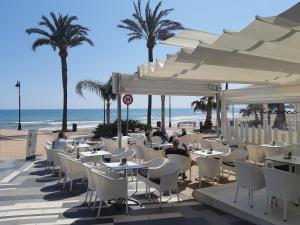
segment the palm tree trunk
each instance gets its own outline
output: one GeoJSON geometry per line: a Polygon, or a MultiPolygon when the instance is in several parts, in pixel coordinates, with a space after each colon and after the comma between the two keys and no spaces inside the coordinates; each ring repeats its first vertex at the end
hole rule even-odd
{"type": "Polygon", "coordinates": [[[105,99],[103,99],[104,106],[103,107],[103,122],[105,125],[106,121],[106,114],[105,116],[106,112],[106,108],[105,99]]]}
{"type": "Polygon", "coordinates": [[[165,95],[161,95],[161,129],[164,130],[165,130],[165,95]]]}
{"type": "Polygon", "coordinates": [[[284,104],[280,103],[282,104],[277,104],[277,113],[275,118],[273,127],[276,128],[280,129],[285,130],[287,129],[286,120],[285,112],[285,108],[284,104]]]}
{"type": "Polygon", "coordinates": [[[106,114],[107,124],[110,124],[110,102],[108,99],[106,105],[107,105],[106,114]]]}
{"type": "Polygon", "coordinates": [[[63,108],[62,125],[62,131],[66,131],[67,129],[67,80],[67,53],[65,52],[60,51],[61,65],[62,71],[62,75],[63,93],[63,108]]]}
{"type": "MultiPolygon", "coordinates": [[[[147,125],[150,126],[151,126],[152,122],[151,122],[152,106],[152,95],[148,95],[148,101],[147,116],[147,125]]],[[[148,62],[153,62],[153,47],[146,46],[148,47],[148,62]]]]}

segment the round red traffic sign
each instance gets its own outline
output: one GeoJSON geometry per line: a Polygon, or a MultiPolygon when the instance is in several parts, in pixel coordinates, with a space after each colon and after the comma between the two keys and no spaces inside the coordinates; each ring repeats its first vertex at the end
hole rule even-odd
{"type": "Polygon", "coordinates": [[[133,96],[130,94],[125,94],[123,97],[123,103],[127,105],[128,105],[132,104],[133,100],[133,96]]]}

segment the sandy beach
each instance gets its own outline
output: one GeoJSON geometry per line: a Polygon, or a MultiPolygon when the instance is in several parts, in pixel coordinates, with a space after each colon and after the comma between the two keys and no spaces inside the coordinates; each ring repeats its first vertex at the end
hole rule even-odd
{"type": "MultiPolygon", "coordinates": [[[[0,129],[0,160],[25,159],[26,151],[26,144],[28,131],[24,130],[20,131],[16,130],[4,129],[0,129]]],[[[44,148],[46,140],[52,140],[57,137],[57,133],[53,133],[52,131],[39,131],[37,139],[37,148],[36,150],[37,158],[41,159],[45,158],[45,152],[44,148]]],[[[70,136],[86,134],[90,134],[92,130],[79,130],[76,132],[67,132],[65,136],[70,136]]]]}

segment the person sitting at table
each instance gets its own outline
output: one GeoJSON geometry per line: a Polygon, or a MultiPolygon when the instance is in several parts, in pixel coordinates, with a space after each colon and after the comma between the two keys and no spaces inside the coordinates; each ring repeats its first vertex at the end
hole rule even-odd
{"type": "Polygon", "coordinates": [[[163,141],[166,140],[167,140],[167,138],[165,132],[161,131],[160,127],[157,127],[155,133],[154,131],[152,135],[154,136],[158,136],[161,137],[163,141]]]}
{"type": "Polygon", "coordinates": [[[63,132],[59,132],[58,135],[58,136],[52,143],[52,148],[54,149],[58,149],[62,150],[67,151],[67,146],[66,137],[63,132]]]}

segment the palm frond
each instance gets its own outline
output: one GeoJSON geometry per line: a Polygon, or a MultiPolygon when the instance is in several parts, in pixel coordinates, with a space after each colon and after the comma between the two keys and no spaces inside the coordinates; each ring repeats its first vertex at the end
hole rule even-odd
{"type": "Polygon", "coordinates": [[[88,90],[89,91],[96,94],[96,95],[100,97],[102,96],[103,88],[103,84],[101,82],[90,80],[80,80],[76,85],[75,90],[77,94],[84,98],[85,98],[83,92],[84,90],[88,90]]]}
{"type": "Polygon", "coordinates": [[[50,39],[46,38],[39,38],[33,42],[32,46],[32,50],[35,51],[37,47],[48,45],[50,45],[54,50],[56,49],[55,45],[53,45],[52,41],[50,39]]]}

